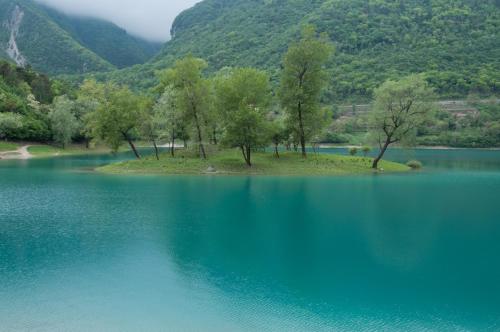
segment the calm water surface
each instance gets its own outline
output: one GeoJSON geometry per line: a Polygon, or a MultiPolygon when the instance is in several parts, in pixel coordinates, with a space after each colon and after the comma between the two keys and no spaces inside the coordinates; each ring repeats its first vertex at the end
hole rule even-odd
{"type": "Polygon", "coordinates": [[[449,151],[412,151],[391,151],[389,159],[401,161],[417,158],[427,166],[423,172],[401,175],[338,177],[130,177],[98,175],[87,170],[115,159],[106,155],[23,161],[0,161],[0,331],[374,331],[500,331],[500,152],[463,150],[449,151]]]}

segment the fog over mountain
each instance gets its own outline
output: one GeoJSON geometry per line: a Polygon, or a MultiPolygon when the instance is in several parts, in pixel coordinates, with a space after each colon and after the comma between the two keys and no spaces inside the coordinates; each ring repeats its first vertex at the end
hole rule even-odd
{"type": "Polygon", "coordinates": [[[200,0],[143,0],[139,1],[135,0],[36,0],[36,1],[50,6],[69,14],[95,17],[111,21],[125,29],[130,33],[150,40],[159,41],[164,41],[168,39],[170,34],[170,28],[174,19],[181,11],[190,7],[200,0]]]}

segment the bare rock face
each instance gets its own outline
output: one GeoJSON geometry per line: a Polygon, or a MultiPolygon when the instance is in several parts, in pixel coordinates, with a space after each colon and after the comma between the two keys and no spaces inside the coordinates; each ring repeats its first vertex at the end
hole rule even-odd
{"type": "Polygon", "coordinates": [[[19,49],[16,41],[22,21],[24,17],[24,13],[18,5],[16,5],[12,13],[11,18],[6,24],[8,30],[10,30],[10,38],[7,47],[6,52],[11,59],[19,66],[26,66],[27,62],[26,58],[22,55],[19,49]]]}

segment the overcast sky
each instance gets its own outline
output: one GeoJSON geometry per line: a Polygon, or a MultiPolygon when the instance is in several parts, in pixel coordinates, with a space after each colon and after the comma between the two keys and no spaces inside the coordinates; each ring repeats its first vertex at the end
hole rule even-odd
{"type": "Polygon", "coordinates": [[[183,10],[192,6],[201,0],[35,0],[49,5],[67,13],[80,15],[97,17],[111,21],[116,24],[125,29],[132,34],[156,41],[164,41],[168,39],[171,25],[176,16],[183,10]]]}

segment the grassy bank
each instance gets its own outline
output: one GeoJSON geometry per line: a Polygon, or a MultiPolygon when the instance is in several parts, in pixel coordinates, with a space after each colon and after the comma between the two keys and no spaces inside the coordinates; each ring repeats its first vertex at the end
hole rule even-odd
{"type": "Polygon", "coordinates": [[[18,144],[4,141],[0,141],[0,152],[13,151],[17,150],[19,147],[19,145],[18,144]]]}
{"type": "MultiPolygon", "coordinates": [[[[162,154],[160,162],[151,157],[141,160],[136,160],[117,163],[98,168],[97,171],[113,174],[132,174],[185,175],[217,174],[222,175],[336,175],[365,174],[373,172],[371,165],[372,159],[368,158],[344,156],[327,154],[310,154],[307,159],[303,159],[299,154],[287,152],[282,154],[280,159],[275,158],[272,153],[253,153],[253,166],[249,168],[245,165],[240,152],[236,150],[228,150],[214,154],[207,160],[202,160],[187,152],[179,151],[175,158],[162,154]],[[216,172],[208,172],[209,167],[213,167],[216,172]]],[[[410,170],[407,166],[392,162],[384,161],[379,165],[387,172],[401,172],[410,170]]]]}
{"type": "Polygon", "coordinates": [[[80,155],[98,153],[108,153],[110,152],[109,148],[103,147],[98,147],[86,148],[85,145],[78,145],[77,144],[68,146],[64,149],[60,147],[48,145],[33,145],[28,148],[28,152],[34,157],[40,158],[47,157],[63,156],[76,155],[80,155]]]}

